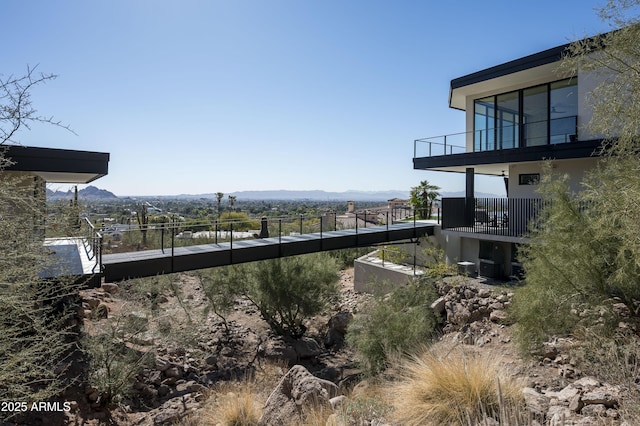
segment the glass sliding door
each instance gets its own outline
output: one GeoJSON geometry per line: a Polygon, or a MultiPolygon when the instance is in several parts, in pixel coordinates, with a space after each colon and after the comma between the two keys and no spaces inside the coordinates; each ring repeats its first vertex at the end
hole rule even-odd
{"type": "Polygon", "coordinates": [[[474,100],[474,152],[506,149],[572,142],[577,141],[577,123],[578,107],[577,78],[572,78],[527,88],[520,90],[474,100]]]}
{"type": "Polygon", "coordinates": [[[550,84],[550,113],[549,115],[550,123],[549,127],[550,131],[549,143],[554,144],[571,142],[575,141],[577,133],[578,100],[577,85],[577,78],[558,81],[550,84]]]}
{"type": "Polygon", "coordinates": [[[523,112],[522,116],[524,139],[524,146],[534,146],[547,144],[548,140],[548,85],[545,84],[523,90],[523,112]]]}
{"type": "Polygon", "coordinates": [[[483,151],[496,149],[495,142],[495,101],[493,96],[482,98],[474,101],[474,152],[483,151]]]}
{"type": "Polygon", "coordinates": [[[499,95],[496,98],[496,125],[497,149],[508,149],[519,147],[520,119],[519,92],[516,91],[499,95]]]}

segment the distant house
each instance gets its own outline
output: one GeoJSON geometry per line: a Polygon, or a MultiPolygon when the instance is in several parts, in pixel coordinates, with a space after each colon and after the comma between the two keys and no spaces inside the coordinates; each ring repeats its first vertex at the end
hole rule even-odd
{"type": "Polygon", "coordinates": [[[414,145],[413,169],[458,173],[466,175],[466,197],[442,199],[441,241],[450,262],[471,261],[481,275],[500,278],[520,274],[521,268],[517,261],[517,246],[528,241],[526,237],[530,221],[536,217],[541,197],[536,193],[545,160],[550,160],[554,171],[569,175],[572,188],[576,190],[586,171],[594,167],[597,160],[593,155],[602,144],[601,138],[586,131],[584,125],[589,122],[592,114],[585,97],[599,83],[594,76],[580,71],[576,77],[557,74],[559,62],[569,45],[565,44],[453,79],[450,86],[449,107],[466,112],[466,131],[451,135],[415,140],[414,145]],[[503,176],[507,190],[507,198],[476,198],[474,192],[475,175],[503,176]]]}

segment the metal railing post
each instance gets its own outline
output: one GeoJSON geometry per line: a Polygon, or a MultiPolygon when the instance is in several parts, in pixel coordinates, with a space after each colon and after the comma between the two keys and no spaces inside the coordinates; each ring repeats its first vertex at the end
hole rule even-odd
{"type": "Polygon", "coordinates": [[[303,216],[305,215],[301,214],[300,215],[300,235],[304,234],[303,233],[303,216]]]}
{"type": "Polygon", "coordinates": [[[165,225],[163,222],[161,225],[161,250],[164,255],[164,239],[165,229],[165,225]]]}
{"type": "Polygon", "coordinates": [[[172,216],[171,237],[171,269],[173,272],[174,268],[174,257],[175,237],[175,216],[172,216]]]}
{"type": "Polygon", "coordinates": [[[279,257],[282,257],[282,220],[280,217],[278,220],[278,244],[279,242],[278,251],[279,257]]]}

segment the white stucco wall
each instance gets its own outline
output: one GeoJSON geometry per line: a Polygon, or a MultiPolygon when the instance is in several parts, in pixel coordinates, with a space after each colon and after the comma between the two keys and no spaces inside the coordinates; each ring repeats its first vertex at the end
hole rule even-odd
{"type": "MultiPolygon", "coordinates": [[[[539,198],[540,196],[537,191],[540,185],[519,185],[519,175],[524,174],[539,173],[542,178],[543,170],[545,162],[533,162],[531,163],[519,163],[510,165],[509,170],[509,198],[539,198]]],[[[552,173],[560,175],[568,175],[569,179],[568,181],[570,189],[575,193],[581,190],[581,183],[586,171],[595,167],[597,160],[596,158],[585,158],[583,159],[561,160],[549,160],[552,167],[552,173]]]]}

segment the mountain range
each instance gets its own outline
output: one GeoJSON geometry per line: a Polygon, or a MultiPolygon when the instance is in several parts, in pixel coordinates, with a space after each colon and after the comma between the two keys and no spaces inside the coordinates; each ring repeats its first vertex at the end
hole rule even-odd
{"type": "MultiPolygon", "coordinates": [[[[78,198],[83,199],[117,199],[118,197],[110,191],[104,189],[100,189],[94,186],[88,186],[88,187],[78,190],[78,198]]],[[[74,196],[74,191],[70,190],[66,191],[53,191],[47,188],[46,191],[46,197],[51,200],[58,199],[72,199],[74,196]]]]}
{"type": "MultiPolygon", "coordinates": [[[[238,191],[224,194],[224,197],[235,196],[239,200],[301,200],[324,201],[386,201],[394,198],[409,199],[409,191],[396,190],[378,191],[362,191],[352,190],[341,192],[332,192],[320,190],[263,190],[261,191],[238,191]]],[[[123,198],[127,197],[118,197],[110,191],[91,186],[77,191],[80,199],[101,199],[105,200],[123,198]]],[[[134,198],[173,199],[181,199],[185,200],[207,198],[212,200],[216,198],[215,193],[205,193],[201,194],[191,194],[144,196],[127,196],[134,198]]],[[[47,199],[71,199],[74,191],[52,191],[47,188],[47,199]]],[[[464,197],[464,190],[455,192],[440,192],[441,197],[464,197]]],[[[491,198],[505,196],[494,194],[476,192],[475,196],[491,198]]]]}

